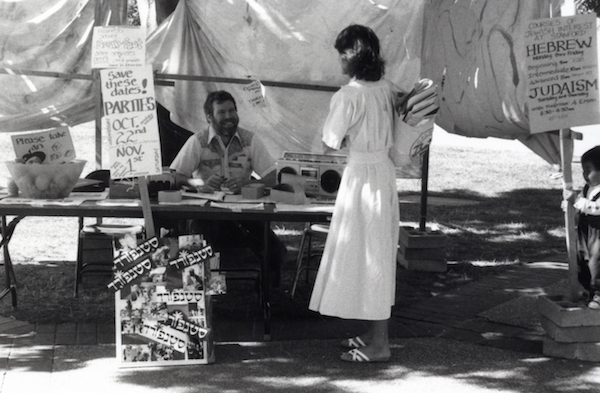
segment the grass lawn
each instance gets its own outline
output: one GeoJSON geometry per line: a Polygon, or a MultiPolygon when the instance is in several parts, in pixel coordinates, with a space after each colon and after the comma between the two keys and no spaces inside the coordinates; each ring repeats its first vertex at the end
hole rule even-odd
{"type": "MultiPolygon", "coordinates": [[[[440,146],[433,145],[431,153],[429,184],[431,203],[427,210],[427,224],[436,226],[450,237],[447,252],[448,272],[444,274],[399,270],[397,303],[400,307],[488,275],[497,273],[510,264],[549,260],[566,262],[564,219],[561,209],[561,179],[555,176],[556,169],[531,152],[440,146]],[[473,204],[433,204],[434,196],[478,202],[473,204]]],[[[37,323],[109,321],[114,318],[113,297],[100,286],[84,287],[77,299],[72,298],[77,235],[77,220],[72,218],[40,218],[30,217],[23,220],[18,226],[10,246],[18,282],[19,308],[13,311],[7,297],[0,304],[0,315],[37,323]]],[[[284,268],[282,287],[274,293],[273,307],[278,303],[292,312],[304,312],[311,289],[302,284],[296,300],[290,301],[289,294],[293,273],[293,261],[284,268]]],[[[82,175],[94,170],[93,126],[85,125],[71,130],[78,156],[89,161],[82,175]]],[[[299,243],[302,224],[274,223],[276,231],[288,245],[290,259],[294,259],[299,243]]],[[[398,180],[400,197],[419,200],[420,180],[398,180]]],[[[419,222],[420,207],[418,203],[402,203],[400,220],[411,223],[419,222]]],[[[0,154],[4,157],[14,157],[8,134],[0,133],[0,154]]],[[[575,188],[583,186],[580,167],[576,164],[574,168],[575,188]]],[[[244,287],[229,286],[229,297],[244,296],[244,287]]],[[[0,168],[0,186],[5,185],[6,169],[2,164],[0,168]]]]}

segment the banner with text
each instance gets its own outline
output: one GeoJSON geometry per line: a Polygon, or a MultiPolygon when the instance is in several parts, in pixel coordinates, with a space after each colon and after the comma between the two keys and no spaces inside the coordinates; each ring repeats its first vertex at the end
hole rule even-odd
{"type": "Polygon", "coordinates": [[[103,105],[102,132],[107,136],[109,143],[109,153],[111,177],[117,179],[162,174],[162,164],[152,69],[151,66],[133,68],[107,69],[100,71],[102,88],[103,105]]]}
{"type": "Polygon", "coordinates": [[[529,22],[529,28],[525,34],[529,117],[531,133],[536,133],[559,129],[600,123],[600,114],[598,84],[598,66],[596,20],[595,14],[535,20],[529,22]]]}
{"type": "Polygon", "coordinates": [[[133,67],[140,67],[145,65],[146,41],[146,32],[144,28],[133,26],[94,26],[92,45],[92,68],[110,68],[133,67]]]}

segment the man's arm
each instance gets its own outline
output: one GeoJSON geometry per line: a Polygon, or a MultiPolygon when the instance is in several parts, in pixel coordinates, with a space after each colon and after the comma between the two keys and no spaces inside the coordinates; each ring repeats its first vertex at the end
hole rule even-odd
{"type": "Polygon", "coordinates": [[[235,178],[226,179],[223,183],[229,190],[237,194],[241,192],[241,188],[248,184],[253,183],[261,183],[268,187],[273,187],[276,183],[276,170],[273,170],[263,177],[259,179],[255,179],[235,178]]]}
{"type": "Polygon", "coordinates": [[[208,179],[206,181],[202,181],[202,179],[196,178],[192,178],[181,173],[176,172],[174,176],[177,188],[181,188],[185,186],[202,191],[211,191],[220,190],[222,184],[224,184],[224,178],[219,175],[213,175],[208,179]],[[189,181],[192,179],[195,180],[193,184],[189,181]]]}
{"type": "Polygon", "coordinates": [[[179,189],[183,187],[184,186],[191,186],[188,181],[189,177],[185,175],[175,171],[174,175],[176,188],[179,189]]]}
{"type": "Polygon", "coordinates": [[[258,181],[262,183],[267,187],[271,187],[275,186],[277,182],[276,175],[276,170],[273,170],[258,181]]]}

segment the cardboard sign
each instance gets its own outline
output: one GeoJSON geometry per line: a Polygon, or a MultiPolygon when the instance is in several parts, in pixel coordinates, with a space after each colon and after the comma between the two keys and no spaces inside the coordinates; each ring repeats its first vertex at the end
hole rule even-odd
{"type": "Polygon", "coordinates": [[[178,238],[150,239],[137,245],[123,237],[115,241],[114,280],[107,286],[116,291],[115,303],[117,356],[120,366],[127,367],[166,365],[205,364],[214,362],[214,352],[213,337],[211,333],[210,296],[215,293],[210,268],[220,257],[212,252],[212,247],[204,242],[201,235],[185,235],[178,238]]]}
{"type": "Polygon", "coordinates": [[[162,173],[162,160],[154,91],[152,68],[148,66],[141,68],[104,69],[100,71],[101,79],[104,115],[102,119],[102,130],[109,142],[109,153],[111,177],[115,179],[152,175],[158,175],[162,173]]]}
{"type": "Polygon", "coordinates": [[[75,150],[71,136],[70,131],[68,127],[60,127],[50,130],[32,133],[20,134],[11,135],[14,150],[17,158],[25,162],[32,158],[39,160],[39,163],[48,164],[63,164],[76,158],[75,150]]]}
{"type": "Polygon", "coordinates": [[[109,68],[132,67],[140,67],[145,65],[146,39],[146,30],[140,27],[130,26],[95,26],[93,31],[92,50],[92,68],[109,68]]]}
{"type": "Polygon", "coordinates": [[[600,111],[598,85],[598,66],[596,20],[595,14],[568,17],[532,20],[525,34],[526,51],[527,97],[531,133],[536,133],[559,129],[600,123],[600,111]]]}

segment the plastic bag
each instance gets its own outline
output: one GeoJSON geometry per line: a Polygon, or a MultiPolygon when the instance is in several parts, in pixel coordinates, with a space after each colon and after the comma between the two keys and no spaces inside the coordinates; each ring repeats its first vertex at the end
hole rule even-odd
{"type": "Polygon", "coordinates": [[[436,89],[437,88],[430,79],[421,79],[410,93],[402,97],[394,125],[393,144],[389,154],[396,168],[396,177],[401,178],[421,178],[421,157],[431,143],[435,115],[439,108],[436,89]]]}

